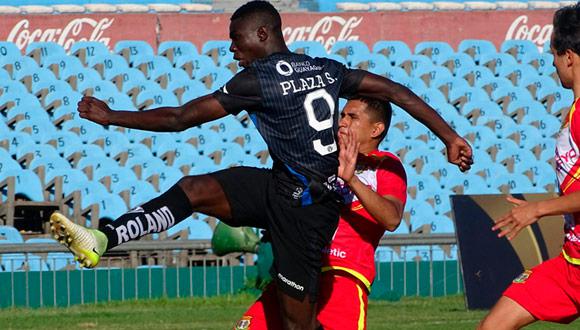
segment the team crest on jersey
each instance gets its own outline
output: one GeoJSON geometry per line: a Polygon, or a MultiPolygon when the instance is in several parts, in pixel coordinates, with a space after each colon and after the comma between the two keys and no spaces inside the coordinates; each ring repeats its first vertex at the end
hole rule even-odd
{"type": "Polygon", "coordinates": [[[513,280],[513,283],[517,283],[522,284],[520,283],[525,283],[532,273],[532,271],[530,270],[526,270],[513,280]]]}
{"type": "Polygon", "coordinates": [[[250,330],[250,328],[252,316],[243,316],[238,322],[236,325],[235,330],[250,330]]]}

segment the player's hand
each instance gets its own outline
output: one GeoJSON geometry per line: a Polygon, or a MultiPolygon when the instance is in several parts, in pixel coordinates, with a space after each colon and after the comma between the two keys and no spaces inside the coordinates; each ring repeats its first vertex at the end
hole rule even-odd
{"type": "Polygon", "coordinates": [[[104,102],[100,100],[89,96],[85,96],[79,101],[78,106],[79,116],[102,125],[106,125],[110,124],[109,115],[110,117],[111,110],[108,105],[104,102]]]}
{"type": "Polygon", "coordinates": [[[338,175],[344,182],[349,183],[354,176],[360,144],[357,139],[356,133],[348,127],[341,127],[338,134],[339,148],[339,162],[338,175]]]}
{"type": "Polygon", "coordinates": [[[537,203],[524,201],[510,196],[506,200],[516,206],[509,212],[500,218],[492,228],[493,232],[499,230],[498,237],[502,237],[506,236],[508,240],[512,239],[525,227],[536,222],[539,218],[537,215],[537,203]]]}
{"type": "Polygon", "coordinates": [[[473,155],[471,146],[469,145],[467,141],[459,136],[454,139],[446,144],[448,161],[458,166],[461,171],[464,172],[470,169],[473,162],[473,155]]]}

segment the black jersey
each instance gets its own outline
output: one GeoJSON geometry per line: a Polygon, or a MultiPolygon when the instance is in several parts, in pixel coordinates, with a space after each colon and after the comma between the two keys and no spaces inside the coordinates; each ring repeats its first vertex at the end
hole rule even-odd
{"type": "Polygon", "coordinates": [[[275,53],[263,59],[254,61],[250,67],[239,73],[217,92],[213,94],[229,113],[237,114],[242,110],[248,111],[258,130],[268,145],[275,167],[283,166],[306,184],[312,178],[325,182],[336,175],[338,164],[338,151],[336,139],[338,127],[338,97],[349,98],[355,95],[364,71],[348,69],[339,62],[325,58],[312,58],[306,55],[290,53],[275,53]]]}

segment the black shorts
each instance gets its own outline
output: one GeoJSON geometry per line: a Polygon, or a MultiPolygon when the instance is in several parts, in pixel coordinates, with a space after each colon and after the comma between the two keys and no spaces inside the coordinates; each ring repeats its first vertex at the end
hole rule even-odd
{"type": "Polygon", "coordinates": [[[321,252],[329,243],[337,227],[341,203],[335,198],[324,198],[308,206],[299,206],[293,203],[292,197],[282,191],[287,191],[288,180],[281,183],[280,174],[273,170],[244,167],[235,167],[209,174],[220,183],[231,207],[232,219],[221,219],[231,226],[249,226],[266,229],[271,236],[274,259],[273,266],[271,270],[273,278],[277,283],[279,288],[292,297],[303,300],[307,293],[314,302],[318,291],[318,282],[321,265],[321,252]],[[284,189],[280,189],[280,185],[285,185],[284,189]]]}

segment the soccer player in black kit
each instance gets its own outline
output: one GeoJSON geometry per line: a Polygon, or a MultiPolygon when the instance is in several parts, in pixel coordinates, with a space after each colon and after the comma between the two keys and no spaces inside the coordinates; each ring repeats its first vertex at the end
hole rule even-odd
{"type": "Polygon", "coordinates": [[[197,212],[213,216],[232,226],[250,226],[267,229],[271,235],[274,255],[272,274],[278,287],[281,312],[285,329],[315,329],[315,306],[320,266],[320,252],[329,242],[338,222],[340,204],[334,190],[338,164],[336,136],[338,128],[338,97],[349,98],[360,95],[395,103],[431,129],[446,144],[448,159],[462,170],[468,170],[473,161],[471,147],[448,126],[436,112],[408,89],[383,77],[360,70],[352,70],[333,60],[291,53],[286,46],[282,33],[280,15],[272,5],[265,1],[252,1],[242,6],[232,15],[230,25],[231,51],[244,69],[216,92],[193,100],[179,107],[163,107],[141,112],[112,110],[102,101],[86,96],[77,104],[80,117],[101,124],[164,132],[179,131],[232,114],[247,110],[267,144],[274,162],[273,169],[238,167],[198,176],[186,176],[166,192],[99,229],[88,229],[73,223],[62,214],[56,213],[51,217],[51,229],[59,241],[68,247],[85,267],[95,267],[104,252],[116,246],[150,233],[160,232],[197,212]]]}

